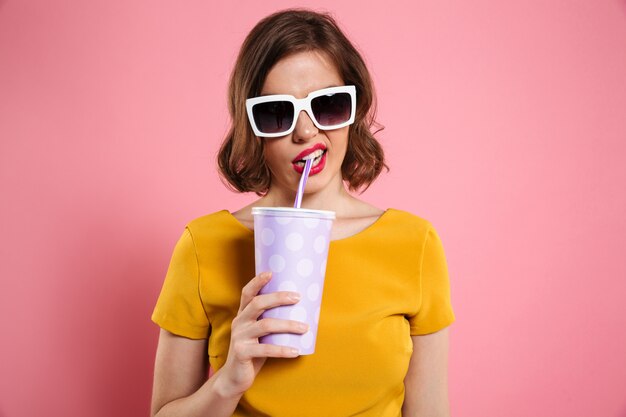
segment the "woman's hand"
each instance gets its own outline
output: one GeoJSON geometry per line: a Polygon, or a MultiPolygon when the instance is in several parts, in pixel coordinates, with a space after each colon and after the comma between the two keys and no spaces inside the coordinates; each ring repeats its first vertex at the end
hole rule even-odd
{"type": "Polygon", "coordinates": [[[225,391],[223,395],[232,396],[242,395],[252,384],[258,373],[268,357],[281,358],[296,358],[300,352],[292,348],[259,343],[258,338],[271,333],[288,333],[303,334],[309,329],[307,324],[295,321],[267,318],[258,320],[259,316],[266,310],[278,306],[296,304],[300,299],[300,294],[292,292],[283,291],[260,295],[259,291],[271,278],[271,272],[264,272],[255,277],[243,288],[239,310],[237,315],[232,322],[230,347],[225,365],[221,370],[222,387],[225,391]]]}

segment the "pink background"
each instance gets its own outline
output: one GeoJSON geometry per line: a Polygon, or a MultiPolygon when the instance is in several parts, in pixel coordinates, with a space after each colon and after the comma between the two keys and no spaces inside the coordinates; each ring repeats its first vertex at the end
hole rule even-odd
{"type": "Polygon", "coordinates": [[[213,159],[226,128],[225,93],[227,79],[242,38],[261,17],[286,6],[309,5],[334,12],[350,37],[362,49],[375,79],[379,96],[379,121],[387,127],[380,135],[392,169],[362,196],[380,207],[404,208],[432,221],[446,246],[457,320],[451,334],[450,392],[453,416],[487,417],[626,416],[626,220],[626,1],[409,1],[365,3],[360,1],[255,2],[75,1],[0,0],[0,278],[0,416],[148,416],[157,327],[149,320],[174,245],[187,220],[223,208],[235,210],[254,196],[232,194],[219,183],[213,159]]]}

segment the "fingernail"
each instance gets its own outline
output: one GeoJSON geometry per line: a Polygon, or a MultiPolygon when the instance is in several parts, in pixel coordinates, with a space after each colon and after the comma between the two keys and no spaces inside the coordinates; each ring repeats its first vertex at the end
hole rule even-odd
{"type": "Polygon", "coordinates": [[[300,323],[299,322],[298,327],[301,331],[307,331],[309,329],[309,325],[305,323],[300,323]]]}
{"type": "Polygon", "coordinates": [[[300,354],[299,350],[294,348],[291,348],[290,351],[291,354],[297,356],[300,354]]]}
{"type": "Polygon", "coordinates": [[[261,275],[264,280],[266,280],[270,278],[271,276],[271,272],[263,272],[261,275]]]}
{"type": "Polygon", "coordinates": [[[290,292],[289,297],[292,301],[299,301],[301,299],[301,295],[298,293],[291,293],[290,292]]]}

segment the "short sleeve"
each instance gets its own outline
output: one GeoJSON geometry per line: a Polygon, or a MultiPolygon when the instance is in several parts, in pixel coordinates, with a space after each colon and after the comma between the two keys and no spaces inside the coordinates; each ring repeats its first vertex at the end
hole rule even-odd
{"type": "Polygon", "coordinates": [[[161,292],[152,315],[152,321],[164,329],[177,335],[193,339],[204,339],[208,337],[210,325],[202,301],[199,290],[199,271],[197,257],[191,233],[187,227],[176,245],[171,259],[161,292]]]}
{"type": "Polygon", "coordinates": [[[442,243],[435,229],[431,225],[428,230],[423,249],[420,270],[420,306],[417,314],[409,318],[411,335],[421,335],[433,333],[446,327],[453,323],[455,319],[450,298],[450,287],[447,264],[442,243]]]}

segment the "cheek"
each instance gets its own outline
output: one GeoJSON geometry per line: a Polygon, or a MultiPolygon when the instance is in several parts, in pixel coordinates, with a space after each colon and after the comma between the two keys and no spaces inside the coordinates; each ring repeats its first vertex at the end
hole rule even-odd
{"type": "Polygon", "coordinates": [[[343,158],[345,155],[347,149],[349,133],[349,127],[345,127],[340,129],[328,132],[327,131],[327,136],[332,145],[332,149],[334,154],[343,158]]]}
{"type": "Polygon", "coordinates": [[[275,167],[278,161],[282,160],[284,157],[284,152],[281,151],[281,148],[278,143],[274,142],[275,143],[269,143],[265,142],[264,148],[263,155],[264,153],[264,158],[270,169],[275,167]]]}

